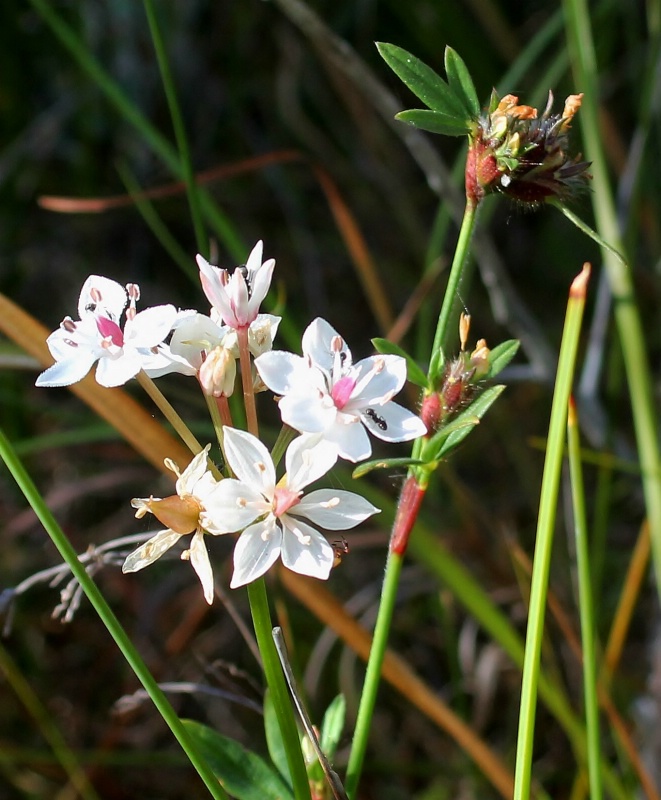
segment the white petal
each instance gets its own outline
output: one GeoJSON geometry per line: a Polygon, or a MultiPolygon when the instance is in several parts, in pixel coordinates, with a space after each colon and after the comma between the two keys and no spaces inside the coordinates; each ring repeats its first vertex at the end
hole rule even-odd
{"type": "Polygon", "coordinates": [[[315,392],[305,394],[293,393],[284,396],[279,403],[279,408],[283,422],[302,432],[311,433],[323,432],[333,425],[337,416],[337,410],[329,395],[321,395],[315,392]]]}
{"type": "Polygon", "coordinates": [[[406,363],[404,358],[394,355],[377,355],[361,360],[354,368],[356,375],[356,392],[351,398],[345,410],[349,411],[362,406],[380,403],[389,399],[400,391],[406,380],[406,363]],[[361,386],[362,378],[369,377],[368,381],[361,386]]]}
{"type": "Polygon", "coordinates": [[[362,412],[361,417],[364,424],[372,434],[387,442],[396,442],[409,441],[424,435],[427,433],[426,427],[419,417],[403,407],[393,402],[388,402],[381,406],[375,406],[369,410],[362,412]]]}
{"type": "Polygon", "coordinates": [[[332,442],[337,447],[339,456],[355,463],[368,458],[371,454],[372,450],[370,441],[364,428],[360,421],[356,420],[355,422],[345,423],[339,421],[330,428],[326,430],[324,434],[328,441],[332,442]]]}
{"type": "Polygon", "coordinates": [[[275,265],[275,259],[269,259],[251,276],[252,280],[251,285],[251,295],[248,305],[248,309],[250,317],[249,322],[253,321],[259,312],[259,308],[269,290],[275,265]]]}
{"type": "Polygon", "coordinates": [[[78,312],[81,319],[87,316],[99,313],[117,322],[128,301],[126,289],[115,281],[101,276],[91,275],[86,280],[81,290],[78,305],[78,312]]]}
{"type": "Polygon", "coordinates": [[[240,536],[234,549],[234,571],[230,586],[236,588],[251,582],[262,576],[275,562],[280,555],[282,542],[282,531],[272,516],[265,520],[249,527],[240,536]]]}
{"type": "Polygon", "coordinates": [[[110,388],[123,385],[129,380],[135,377],[142,367],[142,356],[136,351],[132,350],[128,350],[116,358],[104,357],[100,358],[97,367],[95,375],[97,382],[102,386],[110,388]]]}
{"type": "Polygon", "coordinates": [[[324,580],[327,579],[334,561],[334,554],[333,549],[323,536],[313,528],[300,520],[285,515],[280,519],[285,528],[282,547],[282,561],[287,568],[298,573],[324,580]]]}
{"type": "Polygon", "coordinates": [[[125,573],[138,571],[151,564],[176,544],[182,535],[166,528],[158,533],[130,554],[126,559],[121,571],[125,573]]]}
{"type": "Polygon", "coordinates": [[[292,491],[297,492],[326,474],[335,465],[337,458],[337,450],[334,445],[321,438],[321,434],[311,434],[300,436],[293,440],[287,449],[286,456],[287,488],[292,491]]]}
{"type": "Polygon", "coordinates": [[[204,511],[201,517],[202,526],[210,533],[215,535],[239,531],[270,510],[270,504],[266,502],[261,494],[242,481],[227,478],[218,482],[214,488],[204,500],[204,511]]]}
{"type": "Polygon", "coordinates": [[[294,516],[302,516],[310,520],[321,528],[329,530],[344,530],[354,527],[372,515],[381,511],[357,493],[340,490],[322,489],[314,491],[303,497],[300,503],[290,510],[290,514],[294,516]]]}
{"type": "Polygon", "coordinates": [[[221,343],[230,329],[225,326],[219,326],[207,316],[200,314],[196,314],[185,319],[175,327],[170,343],[170,349],[175,355],[184,359],[198,371],[202,363],[202,352],[208,352],[221,343]]]}
{"type": "Polygon", "coordinates": [[[208,470],[208,454],[212,445],[209,444],[193,458],[176,482],[176,491],[179,496],[186,494],[194,494],[195,487],[197,483],[208,470]]]}
{"type": "Polygon", "coordinates": [[[273,496],[276,478],[275,469],[270,454],[264,445],[252,434],[226,426],[224,430],[224,437],[223,448],[228,462],[233,472],[239,479],[260,492],[270,500],[273,496]]]}
{"type": "Polygon", "coordinates": [[[319,378],[310,375],[311,371],[304,358],[285,351],[270,351],[264,353],[255,359],[255,367],[266,386],[277,395],[285,395],[308,385],[311,377],[315,383],[319,383],[319,378]]]}
{"type": "Polygon", "coordinates": [[[213,604],[214,590],[213,573],[204,539],[204,535],[201,531],[197,531],[194,535],[191,544],[189,555],[190,561],[201,582],[205,599],[209,605],[213,604]]]}
{"type": "MultiPolygon", "coordinates": [[[[337,331],[325,320],[317,317],[307,328],[302,337],[302,346],[303,352],[315,364],[325,371],[330,372],[334,366],[335,358],[335,352],[331,347],[333,340],[339,338],[337,331]]],[[[343,361],[351,364],[351,354],[344,340],[340,351],[343,355],[343,361]]]]}
{"type": "Polygon", "coordinates": [[[36,381],[36,386],[51,387],[59,387],[68,386],[81,380],[85,377],[95,362],[97,358],[93,352],[86,350],[78,353],[75,358],[70,358],[57,362],[39,375],[36,381]]]}
{"type": "Polygon", "coordinates": [[[171,330],[177,316],[176,308],[169,304],[148,308],[140,312],[132,319],[127,319],[124,329],[124,336],[125,346],[129,345],[136,348],[150,348],[162,343],[171,330]]]}
{"type": "Polygon", "coordinates": [[[269,314],[258,314],[254,321],[250,324],[248,332],[249,349],[254,358],[272,350],[273,341],[277,332],[281,317],[269,314]]]}
{"type": "Polygon", "coordinates": [[[147,375],[152,378],[157,378],[170,373],[177,373],[190,376],[196,374],[198,369],[183,358],[174,354],[168,345],[162,344],[158,346],[158,352],[144,357],[142,361],[142,368],[147,375]]]}

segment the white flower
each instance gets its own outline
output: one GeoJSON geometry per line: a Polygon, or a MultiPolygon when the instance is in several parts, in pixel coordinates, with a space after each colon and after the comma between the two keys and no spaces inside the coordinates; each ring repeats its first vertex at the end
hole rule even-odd
{"type": "Polygon", "coordinates": [[[69,317],[65,318],[58,329],[48,337],[47,344],[56,363],[41,373],[36,382],[37,386],[56,387],[67,386],[83,379],[97,360],[96,381],[103,386],[112,387],[123,385],[141,370],[158,364],[158,347],[168,334],[177,315],[175,307],[171,305],[156,306],[136,313],[136,303],[139,298],[139,287],[130,283],[126,289],[114,281],[104,277],[92,275],[84,282],[78,304],[79,321],[75,321],[69,317]],[[126,320],[122,330],[119,323],[127,303],[126,320]]]}
{"type": "Polygon", "coordinates": [[[206,601],[211,605],[214,595],[213,574],[204,539],[206,525],[205,504],[218,483],[208,470],[207,461],[210,444],[195,456],[183,473],[179,472],[177,465],[167,458],[165,464],[177,475],[176,490],[177,494],[164,499],[156,498],[134,498],[130,503],[137,509],[135,517],[141,518],[148,512],[153,513],[167,528],[159,532],[127,557],[122,568],[123,573],[138,571],[153,563],[178,542],[182,536],[193,533],[190,548],[182,553],[182,559],[190,561],[201,582],[206,601]]]}
{"type": "Polygon", "coordinates": [[[269,289],[275,262],[274,258],[262,263],[263,242],[259,240],[249,256],[245,266],[237,267],[233,272],[210,265],[201,255],[196,256],[200,272],[200,277],[203,289],[209,301],[224,323],[235,329],[249,326],[256,318],[259,312],[259,308],[269,289]]]}
{"type": "Polygon", "coordinates": [[[303,496],[303,489],[326,473],[335,463],[337,455],[334,447],[314,436],[300,436],[289,445],[285,455],[287,473],[277,484],[274,464],[266,448],[257,438],[246,432],[224,427],[224,448],[227,461],[237,479],[222,479],[206,502],[208,532],[224,533],[243,530],[234,550],[234,571],[231,583],[232,589],[251,582],[262,576],[281,556],[284,565],[295,572],[323,579],[328,577],[334,558],[334,550],[322,535],[304,519],[329,530],[345,530],[353,527],[379,510],[363,498],[349,491],[320,489],[303,496]]]}
{"type": "Polygon", "coordinates": [[[334,444],[340,457],[356,462],[371,456],[371,445],[365,429],[381,439],[390,442],[408,441],[426,434],[426,427],[419,417],[391,400],[400,391],[406,381],[406,364],[404,358],[394,355],[375,355],[353,364],[350,351],[340,336],[324,319],[317,318],[306,329],[302,341],[303,357],[280,351],[267,352],[256,359],[255,365],[265,385],[281,398],[279,406],[283,422],[301,432],[318,433],[334,444]]]}

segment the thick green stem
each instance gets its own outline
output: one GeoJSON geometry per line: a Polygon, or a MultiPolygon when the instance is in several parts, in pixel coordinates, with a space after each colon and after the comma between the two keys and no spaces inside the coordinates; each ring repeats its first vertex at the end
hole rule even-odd
{"type": "Polygon", "coordinates": [[[311,800],[310,787],[293,710],[284,676],[272,635],[272,625],[264,580],[261,578],[248,585],[248,593],[255,632],[263,664],[264,672],[276,713],[286,754],[296,800],[311,800]]]}
{"type": "Polygon", "coordinates": [[[217,800],[229,800],[227,796],[207,763],[194,748],[182,723],[97,587],[78,558],[76,553],[49,510],[4,434],[0,429],[0,455],[6,464],[64,560],[121,651],[125,659],[140,681],[159,712],[179,742],[208,789],[211,796],[217,800]]]}

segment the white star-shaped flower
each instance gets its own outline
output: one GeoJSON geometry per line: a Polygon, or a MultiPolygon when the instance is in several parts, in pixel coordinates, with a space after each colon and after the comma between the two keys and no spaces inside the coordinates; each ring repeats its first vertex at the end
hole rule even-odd
{"type": "Polygon", "coordinates": [[[324,439],[334,444],[340,457],[355,462],[371,456],[371,445],[365,429],[380,439],[390,442],[408,441],[426,435],[426,427],[418,416],[392,401],[392,397],[400,391],[406,381],[406,362],[402,357],[394,355],[374,355],[353,364],[350,351],[341,337],[324,319],[317,318],[306,329],[302,341],[303,357],[281,351],[267,352],[256,359],[255,365],[265,385],[280,397],[279,406],[283,422],[301,432],[322,434],[324,439]]]}
{"type": "Polygon", "coordinates": [[[96,381],[104,387],[114,387],[123,385],[141,370],[159,366],[158,348],[170,331],[178,312],[173,305],[162,305],[136,312],[136,303],[139,298],[139,290],[136,284],[129,284],[126,289],[116,282],[104,277],[92,275],[84,282],[78,304],[79,321],[75,321],[69,317],[65,318],[58,329],[48,337],[47,344],[56,363],[41,373],[36,382],[37,386],[56,387],[67,386],[83,379],[97,360],[96,381]],[[120,319],[127,304],[124,327],[120,327],[120,319]]]}
{"type": "Polygon", "coordinates": [[[266,295],[270,286],[275,260],[269,259],[262,263],[263,244],[260,239],[252,250],[245,265],[236,268],[233,272],[210,265],[201,255],[197,256],[201,282],[204,292],[223,323],[235,329],[247,327],[258,317],[260,306],[266,295]]]}
{"type": "Polygon", "coordinates": [[[286,474],[277,484],[275,467],[268,451],[258,439],[247,432],[224,427],[224,449],[228,464],[236,477],[219,482],[206,503],[208,532],[224,533],[243,530],[234,550],[234,571],[231,583],[232,588],[252,582],[264,574],[280,557],[287,568],[296,572],[321,579],[327,578],[333,564],[334,551],[323,535],[305,520],[328,530],[345,530],[355,526],[379,510],[359,495],[343,490],[320,489],[303,496],[303,489],[326,473],[336,461],[337,453],[333,446],[314,436],[299,436],[288,447],[285,458],[286,474]]]}
{"type": "Polygon", "coordinates": [[[165,463],[177,475],[176,494],[167,498],[135,498],[130,502],[136,510],[136,517],[141,518],[148,512],[153,513],[167,528],[159,532],[127,557],[122,568],[123,573],[138,571],[151,564],[176,544],[182,536],[193,534],[189,550],[182,552],[182,559],[190,561],[201,582],[206,601],[211,604],[214,596],[213,573],[204,539],[204,532],[214,533],[208,530],[205,509],[205,505],[218,483],[209,471],[207,461],[210,444],[194,457],[184,472],[180,473],[176,464],[168,459],[165,463]]]}

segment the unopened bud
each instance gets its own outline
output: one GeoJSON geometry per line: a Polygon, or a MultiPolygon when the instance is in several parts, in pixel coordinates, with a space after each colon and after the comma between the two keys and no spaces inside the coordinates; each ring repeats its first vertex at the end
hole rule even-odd
{"type": "Polygon", "coordinates": [[[236,361],[230,350],[222,346],[217,346],[208,353],[199,370],[198,377],[204,393],[209,396],[219,397],[223,396],[230,397],[233,391],[236,375],[236,361]]]}

